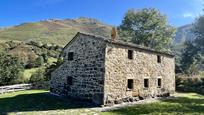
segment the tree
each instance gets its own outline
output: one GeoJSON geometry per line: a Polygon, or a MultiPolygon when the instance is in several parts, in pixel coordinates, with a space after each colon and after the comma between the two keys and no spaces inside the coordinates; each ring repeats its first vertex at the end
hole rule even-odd
{"type": "Polygon", "coordinates": [[[20,77],[21,77],[21,73],[23,70],[23,65],[19,60],[17,57],[14,57],[5,53],[1,53],[0,56],[0,86],[5,85],[13,84],[15,81],[16,80],[20,77]]]}
{"type": "Polygon", "coordinates": [[[185,43],[186,47],[183,52],[182,55],[181,61],[181,65],[182,71],[186,74],[190,76],[195,75],[197,75],[199,72],[200,68],[204,61],[204,45],[203,47],[204,41],[204,15],[198,18],[193,25],[193,27],[192,31],[194,32],[195,38],[193,41],[189,41],[185,43]]]}
{"type": "Polygon", "coordinates": [[[36,57],[33,55],[28,55],[28,60],[25,66],[26,69],[34,68],[35,67],[36,57]]]}
{"type": "Polygon", "coordinates": [[[193,41],[186,41],[185,44],[185,48],[182,54],[180,64],[181,64],[180,67],[183,73],[187,74],[188,76],[192,76],[198,74],[199,70],[199,66],[200,62],[199,60],[200,54],[199,55],[198,50],[193,41]]]}
{"type": "Polygon", "coordinates": [[[30,83],[41,82],[41,81],[45,81],[44,70],[40,68],[40,69],[37,70],[36,73],[33,74],[30,79],[30,83]]]}
{"type": "Polygon", "coordinates": [[[44,63],[44,58],[42,56],[38,56],[40,57],[36,58],[35,65],[35,67],[39,67],[43,65],[44,63]]]}
{"type": "Polygon", "coordinates": [[[118,28],[119,33],[120,37],[124,40],[133,42],[133,43],[141,45],[155,49],[155,50],[166,51],[170,49],[171,42],[175,35],[175,28],[174,28],[167,23],[167,19],[166,16],[161,14],[158,10],[150,8],[148,9],[144,8],[146,9],[138,10],[133,10],[135,9],[130,10],[126,13],[121,25],[118,28]]]}
{"type": "Polygon", "coordinates": [[[44,63],[47,63],[48,61],[48,57],[46,53],[43,53],[42,56],[44,60],[44,63]]]}
{"type": "Polygon", "coordinates": [[[51,78],[51,73],[63,63],[63,59],[62,58],[58,58],[57,62],[55,62],[51,65],[48,66],[45,71],[46,80],[50,80],[51,78]]]}

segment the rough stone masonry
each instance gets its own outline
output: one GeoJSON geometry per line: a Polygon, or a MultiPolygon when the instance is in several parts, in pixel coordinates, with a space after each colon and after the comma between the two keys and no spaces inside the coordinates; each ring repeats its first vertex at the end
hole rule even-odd
{"type": "Polygon", "coordinates": [[[138,101],[136,100],[152,97],[168,96],[175,92],[175,62],[174,55],[166,53],[156,51],[133,44],[116,40],[113,40],[97,36],[82,33],[78,33],[64,48],[63,53],[64,63],[58,68],[52,72],[51,77],[50,89],[51,93],[57,95],[70,97],[82,100],[87,100],[99,105],[108,105],[126,102],[138,101]]]}

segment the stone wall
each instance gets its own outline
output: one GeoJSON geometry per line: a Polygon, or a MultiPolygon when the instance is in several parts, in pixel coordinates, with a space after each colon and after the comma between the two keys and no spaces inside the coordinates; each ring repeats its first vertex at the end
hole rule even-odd
{"type": "Polygon", "coordinates": [[[50,87],[51,93],[57,95],[68,96],[80,99],[90,100],[97,104],[105,105],[111,103],[119,103],[123,101],[131,100],[131,101],[150,97],[167,96],[175,91],[175,73],[174,71],[175,67],[174,57],[172,56],[156,52],[152,52],[148,50],[144,50],[136,48],[116,44],[102,38],[89,35],[77,34],[77,36],[65,47],[64,52],[64,63],[57,69],[51,74],[51,80],[50,87]],[[133,59],[128,59],[128,50],[133,50],[133,59]],[[128,88],[128,79],[132,80],[133,84],[133,88],[131,89],[128,88]],[[69,52],[73,52],[73,60],[68,60],[68,56],[69,52]],[[149,83],[148,82],[149,87],[144,87],[144,79],[148,79],[149,83]],[[161,79],[161,87],[158,87],[158,79],[161,79]],[[161,63],[157,62],[158,58],[158,54],[161,58],[161,63]]]}
{"type": "Polygon", "coordinates": [[[51,74],[51,87],[50,89],[53,94],[66,96],[70,96],[75,98],[82,99],[90,100],[97,104],[103,104],[104,80],[104,70],[105,48],[105,42],[101,40],[95,38],[91,36],[82,35],[78,34],[64,50],[64,63],[56,70],[51,74]],[[74,53],[73,59],[72,61],[66,60],[68,59],[68,55],[69,51],[74,53]]]}
{"type": "Polygon", "coordinates": [[[119,46],[115,44],[108,43],[106,47],[105,66],[105,72],[104,95],[104,103],[106,104],[116,102],[118,103],[123,101],[128,98],[137,97],[143,98],[150,97],[154,97],[158,96],[167,95],[171,93],[174,93],[175,89],[175,71],[174,73],[175,65],[174,58],[169,56],[163,55],[161,55],[161,63],[157,63],[157,54],[151,52],[143,51],[134,48],[119,46]],[[131,90],[127,88],[127,80],[129,79],[133,79],[133,89],[131,90]],[[133,59],[128,59],[128,51],[129,49],[133,50],[133,59]],[[144,87],[144,79],[149,79],[149,87],[147,88],[144,87]],[[158,78],[161,78],[161,87],[159,88],[157,84],[158,78]]]}

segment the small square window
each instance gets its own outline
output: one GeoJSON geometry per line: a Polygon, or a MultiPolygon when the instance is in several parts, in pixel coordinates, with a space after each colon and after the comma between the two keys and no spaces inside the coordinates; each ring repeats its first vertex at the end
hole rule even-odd
{"type": "Polygon", "coordinates": [[[133,50],[128,50],[128,59],[133,59],[133,50]]]}
{"type": "Polygon", "coordinates": [[[69,61],[73,60],[73,57],[74,53],[73,52],[69,52],[68,55],[68,59],[69,61]]]}
{"type": "Polygon", "coordinates": [[[160,89],[161,85],[161,78],[158,78],[157,83],[157,84],[160,89]]]}
{"type": "Polygon", "coordinates": [[[127,89],[128,88],[129,89],[133,89],[133,79],[128,79],[127,89]]]}
{"type": "Polygon", "coordinates": [[[161,56],[159,55],[157,55],[157,62],[160,63],[161,63],[161,56]]]}
{"type": "Polygon", "coordinates": [[[149,79],[144,79],[144,87],[147,88],[149,87],[149,79]]]}

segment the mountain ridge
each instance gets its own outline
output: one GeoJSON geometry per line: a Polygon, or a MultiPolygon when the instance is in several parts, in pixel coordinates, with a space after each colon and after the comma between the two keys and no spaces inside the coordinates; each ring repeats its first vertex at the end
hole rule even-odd
{"type": "Polygon", "coordinates": [[[32,41],[45,43],[52,44],[52,43],[63,46],[67,44],[74,36],[77,32],[83,32],[87,33],[100,35],[106,37],[110,37],[110,33],[113,26],[105,24],[95,19],[91,18],[80,17],[82,18],[74,19],[66,19],[62,20],[58,19],[54,19],[42,20],[38,22],[32,22],[22,23],[22,24],[6,28],[0,28],[0,41],[16,41],[27,42],[32,41]]]}
{"type": "MultiPolygon", "coordinates": [[[[65,46],[75,35],[77,32],[81,32],[93,34],[98,35],[109,38],[111,34],[112,25],[105,24],[98,20],[93,18],[79,17],[81,18],[73,19],[49,19],[43,20],[36,22],[28,22],[13,26],[2,28],[0,28],[0,42],[13,41],[28,42],[33,41],[37,42],[41,42],[44,44],[56,44],[61,46],[65,46]]],[[[177,28],[177,32],[174,41],[173,40],[174,45],[179,45],[183,44],[186,40],[193,40],[194,38],[193,34],[191,30],[194,26],[192,24],[188,24],[177,28]]]]}
{"type": "Polygon", "coordinates": [[[177,28],[177,30],[176,35],[174,40],[174,44],[179,45],[183,44],[184,42],[190,40],[190,41],[195,39],[195,37],[193,33],[193,29],[192,31],[193,27],[193,24],[188,24],[177,28]]]}

